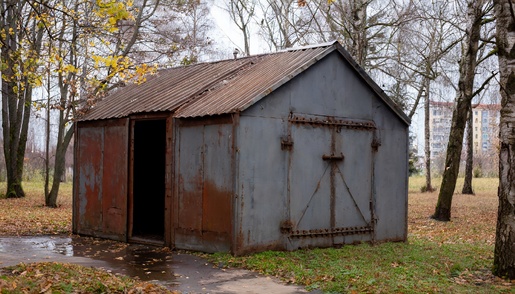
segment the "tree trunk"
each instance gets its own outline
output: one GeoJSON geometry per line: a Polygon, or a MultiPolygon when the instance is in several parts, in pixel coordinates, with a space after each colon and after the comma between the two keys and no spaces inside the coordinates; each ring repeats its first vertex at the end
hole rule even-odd
{"type": "Polygon", "coordinates": [[[349,18],[352,19],[352,47],[350,48],[351,54],[355,60],[360,66],[365,67],[365,63],[367,56],[368,39],[367,36],[367,10],[369,1],[357,0],[351,0],[350,3],[350,14],[349,18]]]}
{"type": "Polygon", "coordinates": [[[473,168],[473,112],[472,107],[468,115],[467,126],[467,157],[466,162],[465,175],[464,184],[462,190],[462,194],[468,194],[473,195],[474,193],[472,188],[473,168]]]}
{"type": "Polygon", "coordinates": [[[498,53],[502,104],[500,123],[500,135],[499,180],[500,180],[498,192],[499,201],[494,258],[494,267],[493,271],[495,275],[511,279],[515,279],[515,127],[515,74],[515,21],[514,4],[509,0],[495,0],[495,10],[497,17],[497,43],[498,53]]]}
{"type": "Polygon", "coordinates": [[[61,181],[62,176],[64,175],[65,169],[65,162],[66,152],[73,136],[74,130],[73,126],[68,128],[67,130],[65,129],[66,121],[64,110],[60,110],[60,123],[57,142],[55,158],[54,171],[51,190],[45,197],[45,205],[49,207],[57,207],[57,199],[61,181]]]}
{"type": "Polygon", "coordinates": [[[451,217],[451,210],[453,194],[456,187],[456,183],[458,174],[463,143],[464,132],[468,114],[471,110],[471,103],[473,96],[473,91],[478,48],[480,36],[481,23],[483,16],[483,5],[486,0],[468,2],[467,16],[468,20],[463,52],[460,62],[460,76],[458,84],[457,102],[453,114],[450,133],[442,182],[436,207],[432,218],[441,221],[449,221],[451,217]]]}
{"type": "Polygon", "coordinates": [[[425,113],[424,117],[425,119],[425,124],[424,128],[425,136],[425,157],[426,183],[424,189],[423,187],[423,192],[433,192],[434,188],[432,187],[431,178],[431,159],[430,136],[430,92],[429,90],[430,82],[429,78],[425,78],[424,85],[426,93],[425,98],[425,103],[424,107],[425,113]]]}
{"type": "MultiPolygon", "coordinates": [[[[2,43],[1,58],[3,64],[2,68],[2,122],[4,141],[4,152],[7,175],[7,184],[6,197],[11,198],[24,197],[25,194],[21,185],[31,107],[33,82],[29,78],[29,73],[35,73],[37,65],[29,60],[36,60],[39,56],[41,49],[44,28],[38,26],[38,20],[31,18],[25,1],[16,1],[10,0],[0,5],[0,30],[11,33],[1,34],[0,41],[2,43]]],[[[37,9],[34,5],[29,9],[37,9]]]]}
{"type": "Polygon", "coordinates": [[[44,195],[48,195],[49,193],[50,166],[49,156],[50,152],[50,107],[51,99],[50,101],[51,93],[51,75],[49,70],[47,73],[47,104],[46,113],[45,136],[45,176],[44,191],[44,195]]]}

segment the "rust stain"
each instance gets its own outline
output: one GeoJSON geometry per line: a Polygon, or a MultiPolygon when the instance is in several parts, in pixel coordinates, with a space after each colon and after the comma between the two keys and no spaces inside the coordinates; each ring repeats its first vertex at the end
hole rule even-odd
{"type": "Polygon", "coordinates": [[[87,128],[80,129],[81,141],[79,148],[78,162],[76,163],[79,167],[81,184],[79,189],[81,189],[79,197],[80,204],[79,205],[79,234],[83,231],[99,231],[102,226],[102,200],[100,179],[102,164],[102,152],[103,138],[102,134],[103,128],[87,128]]]}
{"type": "Polygon", "coordinates": [[[121,239],[126,235],[127,229],[127,187],[128,171],[127,167],[128,133],[127,124],[119,126],[113,126],[105,127],[103,163],[102,189],[103,199],[103,210],[106,215],[103,225],[103,231],[106,233],[119,235],[121,239]]]}
{"type": "Polygon", "coordinates": [[[180,228],[201,231],[202,227],[202,176],[197,174],[195,177],[188,179],[184,179],[181,175],[180,179],[179,194],[179,214],[178,227],[180,228]]]}
{"type": "Polygon", "coordinates": [[[208,181],[204,182],[203,195],[203,201],[202,205],[203,209],[203,216],[202,225],[203,231],[206,231],[222,233],[230,233],[231,229],[231,192],[220,190],[216,185],[208,181]]]}

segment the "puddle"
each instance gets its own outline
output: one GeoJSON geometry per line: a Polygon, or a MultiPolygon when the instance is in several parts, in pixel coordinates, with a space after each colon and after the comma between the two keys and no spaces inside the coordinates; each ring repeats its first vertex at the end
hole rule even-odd
{"type": "Polygon", "coordinates": [[[185,293],[253,293],[266,294],[270,293],[281,294],[308,293],[304,288],[293,285],[286,285],[272,278],[261,276],[253,272],[239,269],[222,269],[215,267],[204,259],[197,256],[172,251],[167,248],[136,244],[129,244],[107,240],[76,236],[21,236],[19,237],[0,237],[0,267],[15,265],[21,262],[27,263],[34,262],[57,262],[72,263],[104,269],[111,272],[125,275],[160,284],[170,289],[185,293]]]}
{"type": "Polygon", "coordinates": [[[65,237],[0,237],[0,266],[5,266],[1,259],[2,254],[9,255],[12,259],[16,258],[19,262],[52,261],[66,262],[67,257],[75,257],[86,258],[79,263],[84,265],[103,268],[112,272],[140,278],[145,281],[153,281],[171,288],[176,284],[176,276],[172,270],[174,261],[173,253],[167,248],[135,244],[130,244],[79,236],[65,237]]]}

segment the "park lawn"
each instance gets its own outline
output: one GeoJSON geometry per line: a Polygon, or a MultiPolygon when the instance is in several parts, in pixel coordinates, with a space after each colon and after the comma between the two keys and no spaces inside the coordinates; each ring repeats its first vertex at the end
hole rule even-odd
{"type": "MultiPolygon", "coordinates": [[[[72,202],[72,182],[61,183],[58,198],[58,208],[49,208],[44,206],[45,202],[44,195],[44,184],[42,180],[35,182],[23,182],[23,186],[26,196],[22,198],[6,199],[0,199],[0,236],[35,235],[71,234],[72,202]]],[[[4,198],[4,194],[6,189],[6,182],[0,182],[0,198],[4,198]]]]}
{"type": "MultiPolygon", "coordinates": [[[[327,293],[515,293],[515,281],[506,281],[493,276],[491,270],[493,259],[497,205],[497,179],[473,179],[473,185],[476,195],[454,194],[452,221],[447,223],[435,221],[429,218],[436,206],[437,192],[420,194],[420,189],[424,183],[424,177],[410,178],[409,189],[408,243],[387,243],[374,245],[364,244],[339,248],[300,250],[293,252],[278,252],[270,251],[243,257],[233,257],[227,254],[208,255],[209,259],[216,264],[227,267],[244,267],[261,273],[278,277],[288,282],[306,285],[308,289],[320,289],[327,293]]],[[[463,179],[459,179],[457,188],[461,189],[463,179]]],[[[442,179],[434,179],[434,183],[438,186],[442,179]]]]}
{"type": "MultiPolygon", "coordinates": [[[[409,189],[408,243],[364,244],[339,248],[300,250],[292,252],[265,252],[242,257],[233,257],[227,254],[202,254],[219,266],[248,268],[264,274],[278,277],[287,282],[304,285],[309,289],[320,289],[328,293],[515,293],[515,281],[508,281],[497,278],[491,274],[497,205],[497,179],[474,179],[473,184],[476,195],[455,194],[451,222],[438,222],[429,218],[436,204],[437,192],[420,194],[420,188],[424,183],[424,177],[410,178],[409,189]]],[[[25,199],[0,199],[0,235],[29,235],[63,233],[71,233],[71,184],[64,185],[59,197],[60,208],[55,209],[45,208],[41,183],[24,183],[27,194],[25,199]]],[[[59,266],[38,264],[37,270],[26,270],[23,265],[8,270],[11,274],[0,273],[0,282],[34,284],[36,290],[45,285],[37,273],[52,272],[59,266]],[[30,276],[22,272],[36,273],[30,276]]],[[[438,186],[442,179],[433,179],[434,186],[438,186]]],[[[459,180],[457,190],[461,189],[462,178],[459,180]]],[[[6,187],[0,184],[0,191],[6,187]]]]}

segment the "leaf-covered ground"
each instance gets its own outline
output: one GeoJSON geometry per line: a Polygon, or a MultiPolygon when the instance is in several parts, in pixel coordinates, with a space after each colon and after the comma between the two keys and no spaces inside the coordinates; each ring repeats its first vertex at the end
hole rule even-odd
{"type": "Polygon", "coordinates": [[[124,276],[120,276],[112,274],[103,270],[71,264],[55,263],[34,263],[32,264],[20,264],[16,266],[0,269],[0,292],[3,293],[174,293],[160,286],[132,279],[124,276]]]}
{"type": "MultiPolygon", "coordinates": [[[[23,186],[26,193],[26,197],[20,198],[0,199],[0,236],[37,235],[71,234],[72,188],[71,182],[66,183],[62,183],[58,199],[59,208],[49,208],[44,206],[45,203],[43,189],[43,182],[24,182],[23,186]]],[[[5,193],[6,182],[0,183],[0,192],[5,193]]]]}
{"type": "MultiPolygon", "coordinates": [[[[175,293],[157,285],[119,275],[115,275],[104,270],[64,263],[33,263],[31,264],[20,264],[14,267],[0,268],[0,293],[175,293]]],[[[23,198],[13,199],[0,199],[0,236],[37,235],[71,234],[72,202],[72,183],[62,183],[58,201],[59,208],[48,208],[44,206],[43,182],[29,182],[24,184],[24,188],[27,195],[23,198]]],[[[0,183],[0,191],[5,191],[5,183],[0,183]]]]}

